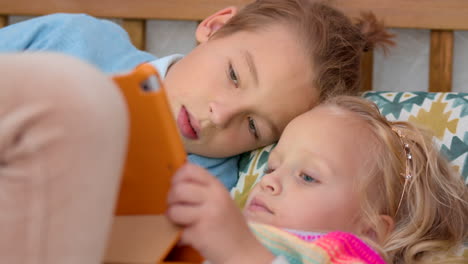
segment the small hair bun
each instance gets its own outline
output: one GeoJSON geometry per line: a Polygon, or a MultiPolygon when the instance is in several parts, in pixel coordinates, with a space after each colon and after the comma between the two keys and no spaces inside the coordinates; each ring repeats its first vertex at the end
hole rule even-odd
{"type": "Polygon", "coordinates": [[[364,45],[363,52],[368,52],[370,50],[368,45],[367,44],[367,43],[364,45]]]}
{"type": "Polygon", "coordinates": [[[372,49],[376,47],[380,47],[387,53],[389,45],[394,47],[395,43],[392,39],[395,35],[390,33],[386,30],[383,22],[377,20],[376,16],[371,12],[363,12],[357,20],[357,24],[356,25],[359,29],[362,35],[364,43],[362,48],[363,52],[367,52],[372,49]]]}

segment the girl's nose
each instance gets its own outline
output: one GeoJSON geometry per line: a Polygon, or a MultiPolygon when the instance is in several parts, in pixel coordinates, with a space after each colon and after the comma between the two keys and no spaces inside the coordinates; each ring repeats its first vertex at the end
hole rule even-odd
{"type": "Polygon", "coordinates": [[[282,187],[281,185],[280,178],[273,174],[277,174],[277,171],[264,175],[262,179],[259,184],[262,190],[271,194],[272,195],[276,195],[280,193],[281,193],[282,187]]]}

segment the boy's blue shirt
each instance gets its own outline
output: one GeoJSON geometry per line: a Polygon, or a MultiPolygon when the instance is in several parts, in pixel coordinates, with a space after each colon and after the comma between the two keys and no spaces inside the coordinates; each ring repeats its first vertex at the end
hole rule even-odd
{"type": "MultiPolygon", "coordinates": [[[[42,51],[59,52],[74,56],[94,65],[106,73],[127,72],[143,62],[150,62],[157,67],[163,77],[170,64],[180,59],[181,55],[175,55],[159,59],[149,53],[136,49],[132,44],[125,30],[113,22],[99,19],[83,14],[56,14],[34,18],[0,29],[0,52],[42,51]]],[[[193,154],[189,154],[190,161],[208,169],[213,174],[218,177],[229,190],[237,183],[239,156],[217,159],[205,157],[193,154]]]]}

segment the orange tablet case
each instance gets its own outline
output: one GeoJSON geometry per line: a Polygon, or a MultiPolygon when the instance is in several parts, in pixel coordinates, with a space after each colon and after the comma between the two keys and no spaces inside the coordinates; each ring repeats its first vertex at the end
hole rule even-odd
{"type": "Polygon", "coordinates": [[[180,229],[172,224],[164,215],[167,208],[166,198],[170,185],[172,175],[186,161],[186,154],[168,103],[163,84],[156,69],[151,64],[141,64],[128,74],[114,76],[113,79],[120,89],[127,103],[130,123],[130,131],[128,152],[116,208],[116,215],[113,225],[104,262],[125,264],[136,263],[193,263],[200,262],[201,258],[193,250],[172,250],[180,237],[180,229]],[[169,254],[173,260],[168,259],[169,254]]]}

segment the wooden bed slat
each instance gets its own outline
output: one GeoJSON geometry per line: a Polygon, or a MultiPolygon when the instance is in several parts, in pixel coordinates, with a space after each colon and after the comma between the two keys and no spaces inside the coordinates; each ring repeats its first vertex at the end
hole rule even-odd
{"type": "Polygon", "coordinates": [[[80,13],[86,13],[94,16],[110,18],[128,18],[151,19],[197,20],[201,20],[215,12],[227,6],[241,6],[254,0],[130,0],[39,0],[0,0],[0,14],[35,15],[39,15],[59,12],[80,13]]]}
{"type": "Polygon", "coordinates": [[[8,17],[6,16],[1,16],[0,14],[0,28],[5,27],[7,25],[8,21],[8,17]]]}
{"type": "Polygon", "coordinates": [[[362,75],[361,84],[361,91],[363,92],[372,90],[373,86],[373,73],[374,57],[374,53],[373,51],[369,51],[365,53],[364,53],[362,58],[361,65],[361,77],[362,75]]]}
{"type": "MultiPolygon", "coordinates": [[[[0,0],[0,14],[39,15],[57,12],[86,13],[96,16],[105,17],[150,19],[162,19],[201,20],[218,10],[229,5],[241,6],[254,0],[130,0],[29,0],[0,0]]],[[[372,10],[379,18],[383,18],[389,27],[436,29],[444,29],[459,30],[468,29],[468,0],[462,0],[352,0],[331,0],[337,7],[343,10],[349,15],[354,17],[364,10],[372,10]]]]}
{"type": "Polygon", "coordinates": [[[145,50],[146,48],[146,22],[145,20],[137,19],[123,19],[122,26],[128,33],[132,42],[137,48],[141,50],[145,50]]]}
{"type": "Polygon", "coordinates": [[[434,92],[450,92],[452,88],[453,62],[454,36],[453,31],[445,30],[432,30],[431,33],[430,54],[429,87],[429,91],[434,92]]]}

